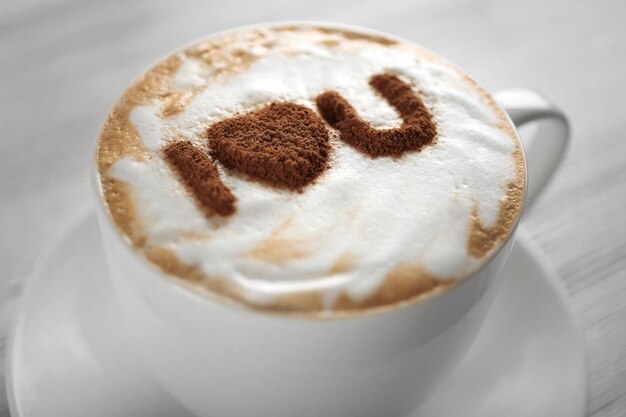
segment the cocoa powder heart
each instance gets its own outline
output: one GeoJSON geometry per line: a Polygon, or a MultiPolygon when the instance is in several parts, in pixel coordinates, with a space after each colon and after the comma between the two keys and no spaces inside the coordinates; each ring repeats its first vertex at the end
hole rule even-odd
{"type": "Polygon", "coordinates": [[[209,127],[207,131],[208,142],[211,156],[220,162],[227,168],[276,187],[294,190],[300,190],[320,175],[327,166],[330,149],[328,132],[322,119],[309,108],[294,103],[278,102],[268,105],[258,110],[218,122],[209,127]]]}

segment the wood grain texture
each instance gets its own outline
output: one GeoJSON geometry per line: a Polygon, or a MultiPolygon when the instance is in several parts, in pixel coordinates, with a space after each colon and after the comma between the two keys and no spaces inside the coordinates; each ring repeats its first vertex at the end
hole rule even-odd
{"type": "MultiPolygon", "coordinates": [[[[189,41],[223,29],[263,21],[294,19],[314,19],[358,24],[393,33],[425,45],[461,66],[492,91],[513,86],[531,86],[561,105],[573,121],[573,141],[560,172],[524,222],[561,273],[587,341],[590,372],[590,416],[626,416],[626,221],[624,216],[626,200],[626,116],[624,112],[626,61],[626,2],[553,0],[537,2],[474,0],[424,0],[350,1],[318,0],[310,2],[267,0],[261,2],[180,0],[176,1],[4,0],[0,17],[0,208],[0,356],[5,352],[5,335],[12,307],[19,292],[20,282],[41,251],[91,199],[88,172],[97,132],[114,100],[134,76],[164,54],[189,41]]],[[[8,415],[4,396],[0,396],[0,415],[8,415]]]]}

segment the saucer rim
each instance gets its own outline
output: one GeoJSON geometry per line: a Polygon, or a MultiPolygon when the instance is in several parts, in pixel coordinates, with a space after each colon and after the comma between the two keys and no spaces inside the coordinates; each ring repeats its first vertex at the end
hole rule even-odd
{"type": "Polygon", "coordinates": [[[568,291],[556,267],[532,235],[520,224],[518,227],[514,245],[518,243],[522,246],[535,261],[542,271],[548,283],[554,290],[562,311],[566,311],[566,319],[569,323],[572,335],[576,342],[572,349],[577,351],[578,361],[582,367],[582,378],[584,383],[584,387],[579,406],[580,416],[584,417],[589,414],[590,387],[589,358],[588,348],[582,327],[576,317],[568,291]]]}
{"type": "Polygon", "coordinates": [[[20,412],[15,389],[16,385],[14,363],[15,365],[15,354],[16,346],[24,316],[24,307],[26,303],[26,295],[32,286],[36,285],[37,279],[43,271],[45,266],[50,262],[59,245],[69,239],[84,222],[88,221],[90,215],[95,215],[95,209],[92,207],[83,209],[78,215],[65,222],[65,226],[61,230],[55,237],[51,238],[47,246],[41,251],[30,270],[21,284],[19,293],[9,330],[7,340],[7,350],[5,356],[5,387],[9,413],[10,417],[21,417],[24,415],[20,412]]]}

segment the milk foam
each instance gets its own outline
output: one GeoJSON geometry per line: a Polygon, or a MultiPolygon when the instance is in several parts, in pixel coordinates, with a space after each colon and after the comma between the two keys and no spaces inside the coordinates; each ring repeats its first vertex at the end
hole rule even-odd
{"type": "Polygon", "coordinates": [[[476,208],[483,227],[494,227],[510,183],[516,181],[518,140],[501,128],[503,119],[477,87],[455,69],[412,46],[382,44],[341,38],[338,44],[320,41],[339,37],[305,28],[291,31],[264,30],[263,44],[253,37],[242,39],[232,47],[254,52],[254,60],[244,70],[214,76],[211,65],[181,53],[182,62],[173,78],[173,89],[201,88],[184,110],[170,119],[162,117],[160,100],[134,107],[129,116],[150,157],[140,162],[131,156],[120,157],[105,174],[128,183],[137,216],[147,236],[147,245],[170,249],[182,263],[198,267],[206,276],[230,280],[244,290],[244,298],[254,304],[270,303],[275,295],[319,289],[328,308],[342,293],[357,301],[371,296],[395,267],[405,264],[418,265],[440,280],[463,278],[483,263],[468,252],[469,235],[476,208]],[[398,158],[370,158],[332,136],[331,167],[301,193],[276,189],[229,173],[218,165],[223,181],[237,198],[237,214],[224,220],[207,219],[158,151],[171,140],[186,139],[206,149],[205,131],[213,122],[278,101],[291,101],[316,110],[315,97],[326,90],[336,90],[353,105],[361,117],[377,128],[398,127],[402,121],[395,110],[368,85],[370,76],[388,71],[415,85],[437,124],[436,144],[398,158]],[[334,268],[341,260],[350,259],[349,268],[334,268]]]}

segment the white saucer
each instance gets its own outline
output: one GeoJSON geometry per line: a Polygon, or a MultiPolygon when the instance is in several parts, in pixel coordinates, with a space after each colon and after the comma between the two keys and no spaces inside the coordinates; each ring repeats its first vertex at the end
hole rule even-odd
{"type": "MultiPolygon", "coordinates": [[[[15,417],[111,417],[134,416],[192,417],[189,413],[155,383],[128,351],[107,277],[107,270],[95,215],[84,215],[40,260],[26,284],[9,350],[7,382],[11,415],[15,417]]],[[[480,335],[460,368],[441,390],[416,412],[415,416],[546,417],[561,416],[576,417],[585,415],[587,390],[585,355],[581,336],[576,327],[558,278],[529,238],[521,232],[511,254],[500,291],[480,335]]]]}

